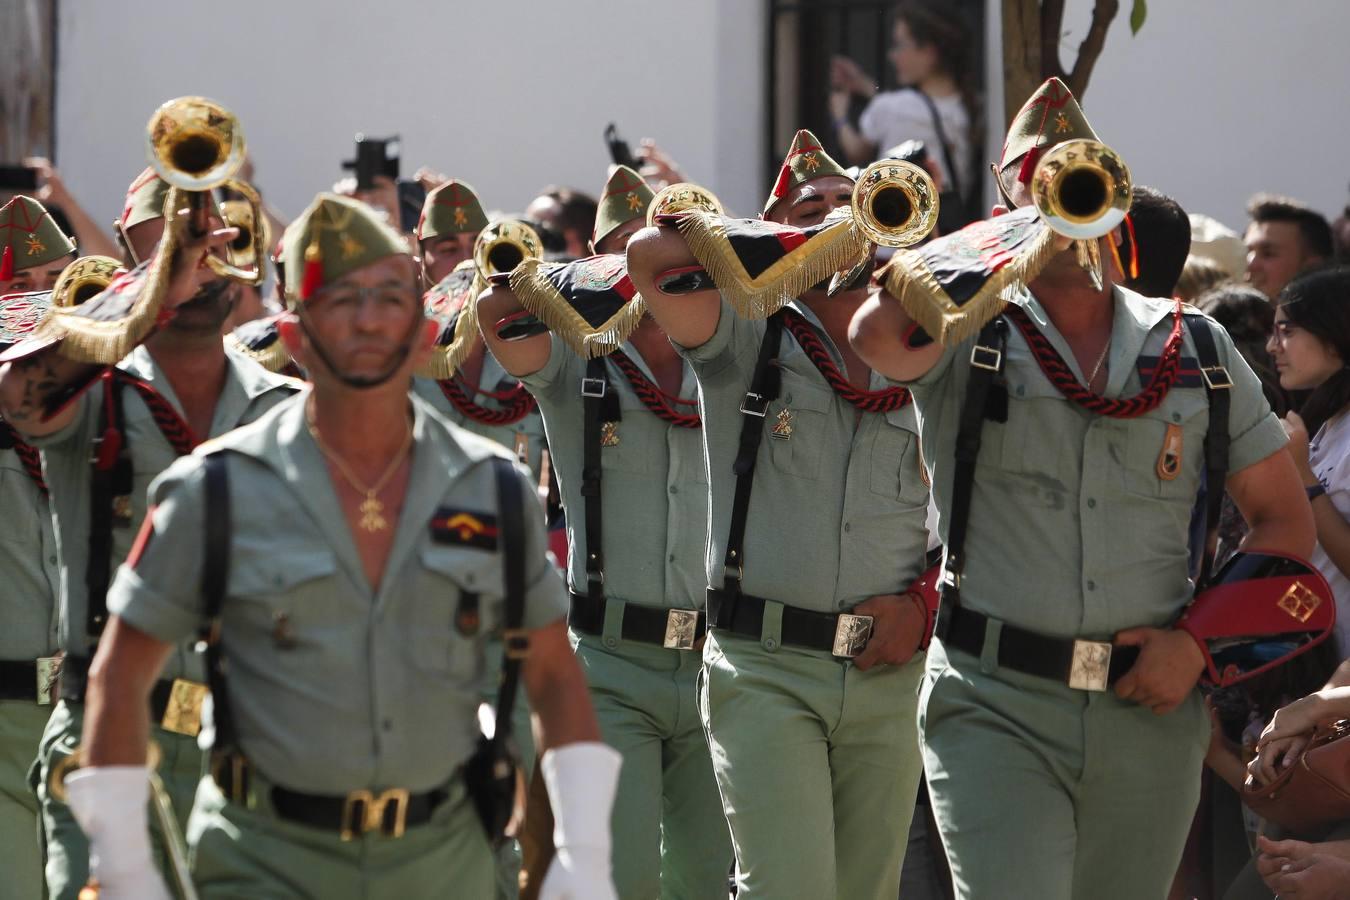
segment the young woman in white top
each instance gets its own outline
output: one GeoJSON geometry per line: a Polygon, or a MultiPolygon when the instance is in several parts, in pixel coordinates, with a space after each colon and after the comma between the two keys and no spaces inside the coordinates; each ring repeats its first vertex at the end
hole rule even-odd
{"type": "Polygon", "coordinates": [[[921,139],[940,173],[940,191],[960,190],[967,197],[974,187],[972,164],[972,131],[974,96],[967,83],[973,74],[969,58],[970,34],[962,22],[935,0],[908,0],[897,5],[889,57],[902,89],[878,93],[877,85],[855,62],[843,56],[833,59],[830,105],[837,137],[850,164],[867,165],[888,149],[909,139],[921,139]],[[854,96],[871,98],[856,125],[849,118],[849,107],[854,96]],[[953,179],[942,139],[957,171],[953,179]],[[942,136],[934,121],[935,109],[942,136]]]}
{"type": "Polygon", "coordinates": [[[1301,474],[1311,502],[1317,526],[1318,544],[1311,561],[1334,588],[1337,607],[1336,637],[1340,659],[1350,658],[1350,520],[1350,384],[1350,266],[1317,270],[1292,280],[1278,297],[1274,330],[1267,347],[1275,362],[1282,388],[1292,391],[1311,390],[1299,413],[1289,412],[1284,423],[1290,439],[1288,447],[1301,474]]]}

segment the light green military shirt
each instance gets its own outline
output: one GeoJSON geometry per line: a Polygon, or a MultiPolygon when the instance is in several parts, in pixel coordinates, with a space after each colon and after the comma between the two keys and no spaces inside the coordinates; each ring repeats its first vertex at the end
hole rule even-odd
{"type": "MultiPolygon", "coordinates": [[[[545,443],[545,432],[541,415],[537,409],[531,411],[518,421],[507,425],[490,425],[473,420],[459,411],[445,395],[439,383],[431,378],[414,378],[413,391],[449,421],[473,433],[487,438],[507,448],[518,459],[527,464],[538,480],[541,456],[545,443]]],[[[512,389],[517,380],[506,372],[490,353],[486,353],[479,379],[479,390],[484,392],[470,398],[478,405],[491,410],[501,409],[503,404],[489,395],[512,389]]]]}
{"type": "Polygon", "coordinates": [[[57,647],[57,620],[55,599],[59,582],[59,559],[49,505],[13,449],[2,449],[0,453],[0,506],[5,520],[0,529],[0,577],[5,581],[0,597],[0,661],[28,661],[52,655],[57,647]]]}
{"type": "MultiPolygon", "coordinates": [[[[602,533],[604,540],[604,595],[644,606],[668,608],[703,608],[705,600],[702,565],[707,523],[707,491],[700,429],[673,426],[646,409],[617,365],[606,359],[609,389],[617,392],[622,420],[613,427],[613,438],[601,446],[602,533]]],[[[585,499],[581,494],[584,445],[582,382],[588,363],[553,335],[549,359],[541,370],[522,379],[539,402],[567,519],[569,547],[569,580],[573,590],[584,595],[587,590],[585,563],[587,548],[584,521],[585,499]]],[[[620,348],[652,382],[656,381],[649,367],[630,343],[620,348]]],[[[697,383],[686,366],[679,397],[692,400],[697,394],[697,383]]],[[[671,404],[680,412],[693,413],[695,407],[671,404]]]]}
{"type": "MultiPolygon", "coordinates": [[[[1173,622],[1190,598],[1188,532],[1203,471],[1203,440],[1209,425],[1208,399],[1197,373],[1174,385],[1158,408],[1131,420],[1091,414],[1065,398],[1044,375],[1017,328],[1011,325],[1004,370],[1009,396],[1008,422],[984,421],[967,535],[961,595],[962,605],[1018,626],[1055,636],[1108,640],[1119,630],[1137,626],[1160,626],[1173,622]],[[1172,481],[1160,477],[1157,468],[1169,425],[1182,429],[1182,469],[1172,481]]],[[[970,369],[972,338],[946,350],[937,365],[913,385],[939,512],[939,533],[945,542],[948,533],[956,435],[970,369]]],[[[1141,391],[1140,356],[1155,362],[1172,328],[1173,301],[1150,299],[1116,287],[1105,397],[1130,397],[1141,391]]],[[[1210,321],[1220,360],[1232,377],[1229,472],[1237,472],[1279,450],[1287,442],[1282,427],[1269,408],[1258,381],[1222,327],[1210,321]]],[[[1013,296],[1083,382],[1072,352],[1034,297],[1025,290],[1013,296]]],[[[1183,369],[1195,367],[1196,350],[1188,331],[1183,352],[1183,369]]]]}
{"type": "MultiPolygon", "coordinates": [[[[87,594],[85,579],[88,561],[91,506],[91,458],[95,439],[102,436],[105,425],[103,386],[97,382],[78,399],[76,414],[70,425],[51,435],[31,441],[41,448],[60,550],[61,572],[59,603],[60,647],[69,654],[92,655],[94,643],[86,632],[87,594]]],[[[176,460],[176,453],[157,426],[147,405],[133,388],[123,387],[120,395],[133,471],[130,521],[112,527],[112,570],[128,555],[147,509],[147,490],[152,480],[176,460]]],[[[300,383],[294,379],[272,373],[242,354],[227,348],[227,377],[213,416],[211,438],[255,420],[274,405],[297,392],[300,383]]],[[[137,347],[118,367],[150,384],[182,415],[183,409],[166,377],[143,346],[137,347]]],[[[199,655],[180,647],[165,670],[165,678],[183,677],[201,681],[204,675],[199,655]]]]}
{"type": "MultiPolygon", "coordinates": [[[[746,526],[742,589],[747,594],[814,611],[831,612],[849,609],[871,596],[903,591],[923,569],[927,544],[926,520],[928,491],[921,472],[913,404],[886,414],[862,414],[835,393],[785,328],[780,346],[783,387],[759,424],[765,431],[759,448],[746,526]]],[[[742,319],[723,301],[716,333],[703,345],[683,351],[698,377],[711,491],[711,527],[705,570],[710,584],[721,588],[736,478],[732,471],[744,418],[740,410],[751,384],[767,322],[742,319]]],[[[841,372],[845,371],[839,351],[808,306],[792,304],[817,330],[841,372]]],[[[869,386],[874,391],[891,385],[874,371],[869,386]]]]}
{"type": "MultiPolygon", "coordinates": [[[[484,637],[501,626],[504,577],[500,553],[449,534],[448,520],[467,512],[490,531],[497,520],[496,482],[490,458],[510,456],[496,444],[448,425],[415,396],[411,473],[382,583],[372,591],[323,458],[305,423],[306,392],[258,420],[175,463],[152,487],[154,535],[134,568],[124,564],[109,595],[110,608],[124,620],[166,642],[177,643],[197,633],[204,611],[200,591],[204,518],[202,451],[227,451],[232,533],[222,634],[231,706],[242,751],[269,779],[294,790],[333,795],[358,788],[398,786],[421,792],[446,783],[475,747],[484,637]],[[462,596],[478,594],[481,619],[476,630],[462,634],[456,622],[462,596]]],[[[525,489],[526,628],[539,628],[560,619],[566,608],[563,586],[548,558],[542,513],[533,493],[525,489]]]]}

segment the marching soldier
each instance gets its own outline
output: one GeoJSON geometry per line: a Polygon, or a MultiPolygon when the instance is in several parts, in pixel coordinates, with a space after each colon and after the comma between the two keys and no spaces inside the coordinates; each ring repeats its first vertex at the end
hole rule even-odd
{"type": "MultiPolygon", "coordinates": [[[[866,279],[828,300],[822,285],[795,284],[788,293],[800,298],[766,319],[744,318],[714,289],[669,295],[661,287],[696,263],[684,237],[671,228],[642,230],[627,246],[634,284],[698,378],[711,510],[706,570],[709,620],[700,706],[736,854],[739,898],[893,898],[897,895],[904,845],[921,771],[912,701],[921,676],[927,613],[922,599],[906,590],[925,564],[927,489],[920,470],[914,413],[904,390],[889,385],[854,354],[845,339],[849,319],[864,298],[866,279]]],[[[765,268],[800,270],[799,231],[775,226],[813,226],[851,199],[852,182],[809,131],[797,132],[756,231],[782,258],[760,260],[765,268]]],[[[730,269],[736,261],[698,259],[710,269],[730,269]]]]}
{"type": "MultiPolygon", "coordinates": [[[[942,314],[976,316],[948,346],[931,342],[890,293],[870,300],[853,323],[854,345],[865,360],[913,390],[947,554],[941,613],[920,701],[920,720],[930,794],[961,898],[1157,898],[1166,897],[1194,811],[1210,726],[1196,683],[1203,669],[1217,669],[1200,627],[1204,594],[1178,619],[1191,597],[1187,533],[1203,472],[1209,497],[1221,497],[1224,483],[1251,526],[1246,562],[1219,572],[1221,583],[1252,563],[1299,567],[1313,546],[1313,525],[1278,420],[1270,413],[1258,382],[1221,328],[1170,300],[1147,299],[1114,284],[1109,263],[1097,287],[1072,250],[1054,244],[1038,276],[1004,294],[974,287],[1015,255],[1000,242],[1041,224],[1031,210],[1019,210],[925,247],[936,261],[930,271],[962,271],[942,314]]],[[[1027,206],[1038,160],[1062,141],[1095,138],[1072,93],[1053,78],[1033,96],[1013,123],[996,174],[1012,206],[1027,206]]],[[[1227,624],[1234,627],[1246,613],[1230,604],[1227,624]]],[[[1110,235],[1098,246],[1104,260],[1113,252],[1110,235]]],[[[926,288],[901,293],[913,304],[926,288]]]]}
{"type": "MultiPolygon", "coordinates": [[[[39,794],[46,842],[46,882],[52,899],[73,900],[88,878],[88,844],[68,809],[49,789],[53,771],[65,768],[80,741],[88,664],[107,620],[107,589],[114,569],[128,554],[145,509],[146,488],[177,456],[189,453],[200,436],[219,435],[255,418],[296,390],[296,384],[226,350],[220,333],[233,305],[234,287],[198,261],[235,237],[233,229],[221,229],[203,238],[185,239],[174,259],[164,301],[167,323],[115,367],[99,367],[71,361],[48,339],[26,341],[9,350],[0,373],[0,406],[7,423],[41,452],[61,553],[60,606],[61,698],[50,718],[39,748],[39,794]]],[[[199,656],[185,643],[175,650],[161,680],[153,685],[149,707],[163,759],[161,770],[180,816],[186,817],[204,761],[196,743],[200,703],[206,692],[199,656]]],[[[120,227],[133,260],[151,260],[164,229],[165,183],[148,170],[132,183],[120,227]]],[[[101,334],[115,333],[149,270],[143,266],[79,308],[101,334]]]]}
{"type": "MultiPolygon", "coordinates": [[[[5,626],[0,633],[0,867],[7,875],[0,883],[0,897],[23,899],[42,896],[42,857],[37,835],[38,808],[27,775],[52,707],[57,661],[56,595],[59,583],[58,553],[38,449],[28,445],[8,423],[0,420],[0,506],[7,519],[0,543],[0,570],[6,582],[0,609],[5,626]]],[[[75,248],[37,201],[19,196],[0,210],[0,350],[21,339],[47,310],[49,295],[25,293],[51,287],[53,268],[58,274],[75,248]]]]}
{"type": "Polygon", "coordinates": [[[704,630],[701,571],[706,515],[706,488],[693,376],[652,321],[613,327],[612,352],[589,360],[574,349],[586,337],[572,304],[583,306],[584,284],[608,307],[593,317],[621,321],[632,308],[632,291],[620,254],[630,235],[643,225],[652,192],[632,169],[617,167],[607,185],[591,243],[599,255],[565,265],[525,265],[480,299],[480,323],[493,354],[535,394],[543,413],[567,518],[570,553],[570,623],[576,654],[584,670],[604,738],[624,759],[612,822],[616,887],[621,898],[725,898],[732,853],[707,747],[697,714],[695,685],[704,630]],[[548,294],[554,313],[539,316],[555,323],[555,331],[511,341],[500,340],[493,325],[522,311],[518,293],[548,294]]]}
{"type": "Polygon", "coordinates": [[[196,882],[203,897],[387,898],[492,895],[493,862],[464,768],[473,753],[483,636],[502,625],[509,596],[520,604],[523,630],[506,636],[525,657],[523,676],[547,751],[541,763],[556,814],[559,852],[544,889],[547,898],[610,898],[607,820],[619,760],[602,744],[563,625],[564,590],[546,556],[543,524],[524,474],[499,447],[446,424],[409,391],[411,371],[432,342],[412,259],[402,238],[357,201],[322,194],[287,231],[287,257],[306,262],[287,273],[292,312],[281,329],[290,351],[310,374],[314,387],[251,425],[205,445],[170,468],[151,488],[153,512],[111,592],[112,621],[93,665],[85,769],[69,777],[70,802],[92,837],[97,877],[111,896],[158,897],[139,808],[147,789],[145,700],[174,647],[196,633],[211,634],[214,725],[213,776],[203,779],[190,827],[196,882]]]}

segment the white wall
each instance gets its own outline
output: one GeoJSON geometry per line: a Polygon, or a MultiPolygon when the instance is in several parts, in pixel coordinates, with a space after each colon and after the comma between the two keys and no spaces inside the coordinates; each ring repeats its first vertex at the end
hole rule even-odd
{"type": "MultiPolygon", "coordinates": [[[[1085,111],[1101,138],[1119,150],[1137,182],[1153,186],[1175,197],[1188,211],[1208,213],[1241,233],[1247,197],[1260,190],[1298,197],[1334,220],[1350,199],[1350,103],[1346,96],[1350,81],[1350,3],[1342,0],[1153,0],[1141,33],[1131,38],[1127,20],[1128,0],[1124,0],[1086,94],[1085,111]]],[[[1089,20],[1090,0],[1070,0],[1064,56],[1071,60],[1089,20]]]]}
{"type": "Polygon", "coordinates": [[[132,178],[144,167],[143,128],[154,108],[167,98],[194,93],[214,98],[239,114],[256,164],[256,180],[270,201],[291,217],[342,174],[337,163],[351,156],[354,132],[402,135],[405,175],[424,163],[476,185],[487,207],[517,211],[547,183],[567,184],[598,194],[609,162],[601,134],[612,119],[631,143],[652,135],[680,161],[691,178],[708,186],[738,212],[754,212],[761,198],[764,3],[753,0],[627,0],[621,3],[598,0],[387,0],[381,4],[346,0],[234,0],[224,5],[191,0],[62,0],[59,43],[57,162],[65,178],[99,221],[111,221],[132,178]]]}

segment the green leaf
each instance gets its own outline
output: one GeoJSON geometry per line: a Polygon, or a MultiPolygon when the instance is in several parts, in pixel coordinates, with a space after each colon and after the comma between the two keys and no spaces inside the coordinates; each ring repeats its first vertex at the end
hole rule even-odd
{"type": "Polygon", "coordinates": [[[1132,31],[1132,35],[1137,35],[1144,23],[1147,15],[1147,0],[1134,0],[1130,16],[1130,26],[1132,31]]]}

